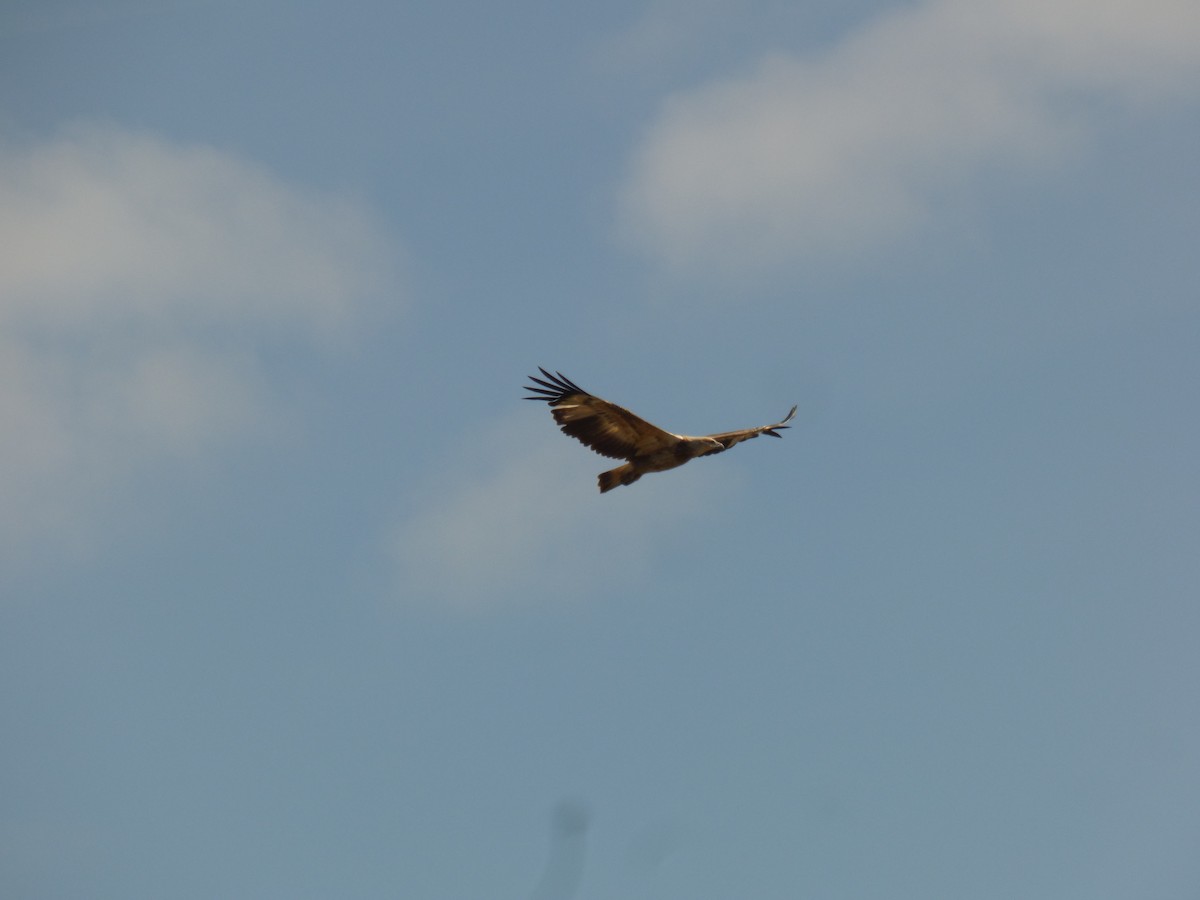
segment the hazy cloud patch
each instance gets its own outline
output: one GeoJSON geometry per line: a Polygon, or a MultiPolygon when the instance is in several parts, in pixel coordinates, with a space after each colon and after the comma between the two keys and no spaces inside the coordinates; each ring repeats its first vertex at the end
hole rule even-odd
{"type": "Polygon", "coordinates": [[[822,54],[768,56],[748,72],[669,97],[633,157],[619,201],[624,233],[631,243],[676,272],[734,270],[855,253],[890,242],[932,216],[951,191],[992,171],[1024,171],[1059,160],[1086,134],[1097,102],[1138,103],[1196,95],[1200,68],[1200,6],[1184,1],[1078,0],[934,0],[879,16],[822,54]]]}
{"type": "Polygon", "coordinates": [[[524,601],[543,602],[561,592],[574,600],[630,587],[675,536],[687,533],[690,524],[718,505],[736,481],[734,469],[717,470],[712,460],[700,460],[681,470],[644,477],[638,484],[600,496],[595,475],[620,463],[595,455],[556,432],[546,416],[516,414],[478,433],[433,481],[395,530],[391,542],[402,602],[435,604],[468,614],[508,607],[524,601]]]}
{"type": "Polygon", "coordinates": [[[146,462],[204,454],[271,421],[272,393],[260,350],[265,343],[334,347],[353,335],[396,281],[396,246],[368,213],[348,201],[286,184],[263,167],[211,147],[179,144],[108,124],[71,127],[50,140],[0,143],[0,450],[0,534],[26,538],[81,527],[103,497],[146,462]]]}

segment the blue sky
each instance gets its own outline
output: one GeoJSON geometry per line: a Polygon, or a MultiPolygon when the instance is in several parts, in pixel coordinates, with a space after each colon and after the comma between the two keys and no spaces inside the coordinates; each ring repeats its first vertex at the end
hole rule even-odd
{"type": "Polygon", "coordinates": [[[897,4],[720,0],[601,4],[16,0],[0,13],[0,883],[9,897],[819,898],[1193,898],[1200,889],[1200,655],[1197,386],[1200,382],[1200,7],[1184,0],[967,0],[897,4]],[[545,407],[521,401],[521,382],[540,363],[676,432],[703,433],[767,423],[800,404],[785,441],[757,441],[601,496],[594,475],[611,464],[557,433],[545,407]]]}

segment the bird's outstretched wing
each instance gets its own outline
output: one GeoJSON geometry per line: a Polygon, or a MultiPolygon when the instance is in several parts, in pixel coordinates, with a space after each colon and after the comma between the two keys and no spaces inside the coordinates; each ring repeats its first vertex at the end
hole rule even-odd
{"type": "Polygon", "coordinates": [[[712,451],[712,453],[722,452],[743,441],[754,438],[762,434],[767,434],[774,437],[781,438],[778,430],[790,428],[786,423],[790,422],[795,415],[798,407],[794,405],[787,415],[779,422],[769,425],[729,432],[707,435],[722,444],[722,449],[712,451]]]}
{"type": "Polygon", "coordinates": [[[524,399],[547,401],[561,430],[603,456],[619,459],[629,459],[667,448],[679,443],[680,437],[663,430],[621,407],[586,392],[560,373],[552,373],[539,366],[544,379],[530,376],[535,385],[525,386],[533,395],[524,399]]]}

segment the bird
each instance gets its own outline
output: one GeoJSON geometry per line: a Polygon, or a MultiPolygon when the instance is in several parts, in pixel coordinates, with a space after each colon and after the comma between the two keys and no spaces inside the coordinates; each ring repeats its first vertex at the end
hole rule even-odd
{"type": "Polygon", "coordinates": [[[533,395],[522,399],[548,402],[556,422],[562,431],[604,457],[626,460],[625,464],[598,474],[599,492],[604,493],[622,485],[631,485],[647,473],[665,471],[682,465],[693,459],[722,452],[741,442],[765,434],[781,439],[780,430],[787,429],[797,410],[795,404],[782,420],[774,424],[703,436],[680,435],[668,432],[648,422],[626,409],[589,393],[557,371],[552,373],[539,365],[543,378],[528,376],[533,384],[522,386],[533,395]]]}

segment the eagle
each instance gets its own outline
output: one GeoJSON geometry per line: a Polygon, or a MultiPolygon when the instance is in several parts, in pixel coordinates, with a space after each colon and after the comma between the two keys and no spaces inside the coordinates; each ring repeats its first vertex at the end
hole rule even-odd
{"type": "Polygon", "coordinates": [[[620,485],[630,485],[646,473],[663,471],[680,466],[695,458],[720,453],[743,441],[765,434],[780,438],[779,430],[786,429],[798,409],[794,405],[783,419],[774,424],[703,436],[692,436],[670,433],[646,421],[626,409],[589,393],[558,372],[552,373],[538,366],[544,378],[528,376],[534,384],[523,387],[534,395],[522,398],[547,402],[560,429],[602,456],[628,461],[623,465],[598,475],[599,491],[604,493],[620,485]]]}

